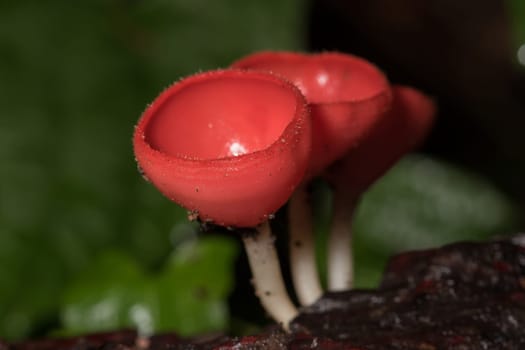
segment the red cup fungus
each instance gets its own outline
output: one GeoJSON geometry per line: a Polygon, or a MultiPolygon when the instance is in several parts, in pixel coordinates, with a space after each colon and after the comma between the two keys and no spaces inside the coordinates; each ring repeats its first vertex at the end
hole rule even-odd
{"type": "Polygon", "coordinates": [[[253,275],[256,292],[267,311],[286,328],[297,312],[285,289],[269,225],[268,220],[288,199],[302,179],[310,160],[311,137],[309,113],[304,97],[294,85],[270,74],[229,69],[198,74],[182,80],[161,93],[143,114],[136,127],[133,139],[135,156],[146,177],[168,198],[189,210],[194,218],[219,225],[237,228],[256,228],[243,237],[253,275]]]}
{"type": "Polygon", "coordinates": [[[292,277],[299,300],[302,305],[309,305],[320,297],[322,290],[315,260],[315,249],[312,234],[312,216],[309,196],[306,188],[309,179],[320,174],[331,164],[349,151],[362,143],[379,122],[381,118],[390,107],[391,93],[389,82],[381,71],[369,62],[353,55],[331,52],[316,54],[306,54],[287,52],[262,52],[245,57],[234,63],[232,67],[255,70],[268,71],[286,78],[298,86],[305,96],[311,109],[312,127],[312,153],[306,178],[302,186],[297,189],[289,204],[290,232],[290,250],[292,277]]]}
{"type": "Polygon", "coordinates": [[[173,85],[160,94],[143,114],[136,128],[134,138],[134,148],[137,161],[150,181],[166,196],[194,213],[203,221],[210,221],[218,225],[237,227],[252,227],[264,221],[282,206],[302,179],[309,159],[310,141],[310,132],[308,116],[303,96],[294,86],[273,76],[261,73],[226,70],[195,75],[173,85]]]}
{"type": "Polygon", "coordinates": [[[326,167],[341,157],[353,146],[360,143],[379,121],[379,116],[390,107],[391,93],[388,81],[382,72],[368,61],[353,55],[331,52],[312,54],[285,52],[262,52],[245,57],[233,63],[232,67],[245,69],[267,71],[288,79],[302,91],[311,109],[312,129],[312,150],[307,177],[319,175],[326,167]]]}
{"type": "Polygon", "coordinates": [[[306,54],[285,52],[263,52],[248,56],[234,63],[230,69],[201,73],[182,80],[163,91],[145,111],[137,124],[133,138],[136,159],[145,176],[168,198],[189,210],[190,218],[231,228],[241,233],[252,272],[256,293],[267,312],[286,329],[298,312],[285,288],[268,219],[291,198],[288,206],[290,223],[290,262],[294,287],[300,303],[306,306],[316,301],[323,293],[316,264],[312,225],[312,211],[307,186],[312,177],[323,176],[334,188],[333,220],[328,245],[328,289],[332,291],[351,288],[353,281],[353,261],[351,247],[351,223],[356,204],[364,191],[381,176],[404,154],[413,149],[421,142],[431,126],[436,108],[429,98],[411,87],[396,86],[392,89],[383,73],[369,62],[355,56],[337,53],[306,54]]]}
{"type": "Polygon", "coordinates": [[[337,192],[352,196],[359,196],[365,191],[404,155],[418,146],[424,139],[433,123],[435,112],[435,105],[431,99],[415,89],[407,86],[393,86],[393,100],[391,110],[382,118],[380,123],[360,146],[350,151],[336,164],[327,170],[327,176],[336,188],[337,192]]]}
{"type": "Polygon", "coordinates": [[[351,229],[352,217],[360,197],[370,186],[393,166],[402,156],[416,148],[423,140],[427,134],[433,122],[436,111],[436,107],[431,99],[415,89],[404,86],[394,86],[392,107],[384,116],[376,127],[359,146],[351,150],[340,160],[326,171],[326,176],[334,189],[334,197],[332,226],[328,244],[328,287],[333,291],[349,289],[353,283],[353,261],[351,249],[351,229]]]}

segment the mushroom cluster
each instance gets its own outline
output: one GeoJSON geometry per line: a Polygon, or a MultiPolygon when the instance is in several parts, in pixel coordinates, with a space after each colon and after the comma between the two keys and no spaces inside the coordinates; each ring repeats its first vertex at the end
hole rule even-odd
{"type": "Polygon", "coordinates": [[[383,73],[367,61],[351,55],[336,53],[306,54],[283,52],[263,52],[248,56],[234,63],[230,68],[193,75],[174,84],[163,91],[143,113],[135,129],[133,143],[136,160],[145,177],[167,197],[188,210],[190,219],[227,227],[241,235],[247,253],[256,293],[267,312],[285,329],[298,312],[285,287],[269,221],[279,209],[288,202],[290,229],[290,263],[294,288],[301,305],[308,305],[316,301],[323,293],[316,265],[312,228],[312,210],[307,188],[312,178],[321,177],[330,183],[334,190],[334,209],[328,256],[328,289],[332,291],[352,288],[353,260],[351,252],[351,217],[361,194],[405,153],[417,146],[429,129],[434,115],[434,104],[429,98],[412,88],[390,85],[383,73]]]}

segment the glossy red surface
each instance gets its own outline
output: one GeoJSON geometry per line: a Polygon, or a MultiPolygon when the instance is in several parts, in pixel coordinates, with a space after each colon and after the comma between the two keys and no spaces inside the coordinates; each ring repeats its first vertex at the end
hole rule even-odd
{"type": "Polygon", "coordinates": [[[345,157],[327,171],[328,176],[340,191],[350,192],[352,196],[358,196],[387,171],[404,155],[419,145],[423,140],[432,126],[436,111],[435,103],[427,96],[415,89],[404,86],[393,86],[393,101],[391,110],[382,118],[380,123],[359,147],[347,153],[345,157]]]}
{"type": "Polygon", "coordinates": [[[263,52],[248,56],[236,62],[232,66],[238,68],[268,71],[286,78],[298,86],[305,96],[311,107],[312,125],[312,156],[308,172],[310,176],[317,175],[332,162],[341,157],[350,149],[360,143],[377,123],[383,112],[389,108],[391,100],[390,86],[384,74],[370,62],[355,56],[339,53],[306,54],[287,52],[263,52]]]}
{"type": "Polygon", "coordinates": [[[198,215],[200,219],[224,226],[246,227],[258,225],[283,205],[302,179],[309,161],[311,131],[306,102],[299,90],[291,84],[273,75],[257,72],[248,72],[237,70],[223,70],[199,74],[183,80],[166,89],[146,110],[139,121],[134,134],[134,149],[137,160],[145,175],[164,195],[198,215]]]}

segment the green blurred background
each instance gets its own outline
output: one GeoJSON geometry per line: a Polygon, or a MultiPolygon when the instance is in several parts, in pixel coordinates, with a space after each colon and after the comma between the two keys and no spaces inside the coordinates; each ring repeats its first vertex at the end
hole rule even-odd
{"type": "MultiPolygon", "coordinates": [[[[514,131],[523,133],[523,71],[516,54],[525,41],[525,10],[520,0],[502,2],[500,16],[506,28],[498,33],[507,45],[503,61],[506,80],[487,81],[486,66],[499,72],[490,58],[501,46],[489,44],[477,59],[471,75],[461,76],[454,68],[455,56],[440,58],[436,36],[446,48],[449,42],[434,32],[447,33],[452,38],[466,38],[487,23],[480,14],[465,27],[452,25],[462,11],[447,1],[448,13],[433,0],[423,7],[406,0],[393,12],[379,0],[366,2],[279,0],[99,0],[74,2],[54,0],[1,1],[0,6],[0,337],[12,340],[38,336],[65,335],[133,327],[145,334],[172,330],[184,335],[218,331],[241,333],[256,331],[265,321],[263,313],[252,293],[245,258],[236,237],[226,234],[201,234],[195,226],[187,222],[185,211],[164,198],[138,175],[131,148],[132,127],[145,107],[163,88],[187,74],[226,66],[241,56],[263,49],[306,50],[336,49],[358,53],[381,65],[393,81],[411,83],[435,95],[442,108],[436,128],[420,154],[405,158],[365,196],[355,224],[358,287],[376,286],[389,255],[408,249],[437,246],[447,242],[512,233],[521,228],[525,201],[523,139],[516,141],[514,131]],[[428,32],[414,20],[422,11],[442,26],[428,32]],[[426,44],[435,48],[435,62],[422,48],[426,44]],[[381,34],[385,31],[392,34],[391,40],[381,34]]],[[[317,226],[320,254],[330,212],[329,190],[320,182],[315,188],[317,226]]],[[[454,40],[457,61],[472,54],[468,41],[454,40]]],[[[283,216],[276,221],[276,232],[282,232],[283,216]]],[[[465,1],[473,12],[479,7],[475,1],[465,1]]]]}

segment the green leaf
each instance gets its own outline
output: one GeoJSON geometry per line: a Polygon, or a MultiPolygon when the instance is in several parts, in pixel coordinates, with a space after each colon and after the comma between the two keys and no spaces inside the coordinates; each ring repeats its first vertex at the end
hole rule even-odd
{"type": "Polygon", "coordinates": [[[230,239],[214,237],[208,237],[192,242],[186,242],[177,248],[161,275],[158,282],[159,302],[157,330],[164,331],[175,330],[182,335],[190,335],[215,330],[223,330],[227,328],[229,320],[229,314],[225,300],[233,286],[233,264],[238,248],[230,239]]]}
{"type": "Polygon", "coordinates": [[[512,228],[517,224],[517,217],[512,202],[489,183],[479,176],[431,158],[413,155],[405,158],[366,193],[359,206],[354,225],[354,251],[357,261],[357,285],[362,286],[371,286],[376,285],[386,261],[390,255],[406,250],[429,248],[460,240],[478,240],[497,234],[510,233],[512,228]]]}
{"type": "Polygon", "coordinates": [[[61,313],[61,319],[68,333],[82,333],[124,328],[137,327],[134,316],[134,310],[141,309],[151,297],[151,281],[147,279],[144,272],[136,262],[128,256],[122,253],[113,252],[104,254],[94,261],[88,269],[78,276],[77,280],[66,290],[64,301],[64,306],[61,313]]]}
{"type": "Polygon", "coordinates": [[[136,328],[143,334],[165,331],[175,331],[182,335],[192,335],[203,332],[224,330],[228,327],[229,315],[226,298],[233,286],[233,262],[237,252],[237,247],[232,239],[209,237],[205,237],[198,240],[185,242],[180,245],[158,275],[148,276],[132,258],[121,253],[108,253],[101,256],[67,289],[61,313],[61,319],[64,327],[63,334],[73,334],[127,328],[136,328]]]}

